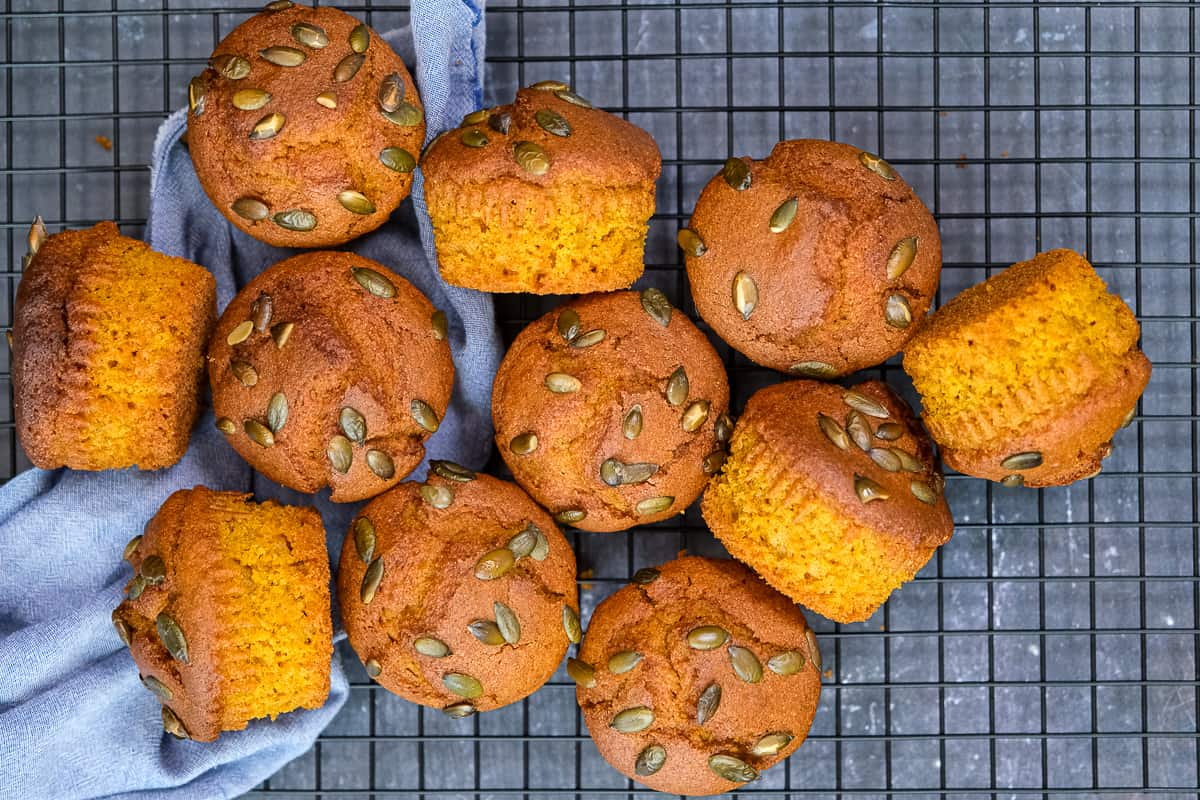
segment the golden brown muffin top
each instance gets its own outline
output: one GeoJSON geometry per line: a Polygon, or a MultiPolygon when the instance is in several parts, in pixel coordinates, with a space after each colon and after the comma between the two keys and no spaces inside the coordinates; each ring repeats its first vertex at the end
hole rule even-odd
{"type": "Polygon", "coordinates": [[[535,320],[518,335],[499,367],[494,384],[492,409],[498,448],[517,481],[562,523],[593,531],[613,531],[660,520],[684,510],[698,496],[723,452],[718,440],[718,427],[727,436],[728,383],[722,362],[705,337],[680,310],[671,308],[662,292],[652,289],[641,293],[629,291],[583,296],[535,320]]]}
{"type": "Polygon", "coordinates": [[[375,262],[344,251],[301,254],[273,265],[248,283],[227,306],[218,323],[207,354],[217,424],[240,455],[268,478],[300,491],[314,492],[329,484],[335,503],[371,497],[394,485],[417,466],[424,454],[423,441],[438,427],[450,399],[454,373],[443,316],[411,283],[375,262]]]}
{"type": "Polygon", "coordinates": [[[341,243],[378,227],[409,193],[414,162],[424,138],[424,114],[415,85],[398,55],[370,28],[336,8],[290,5],[280,10],[263,10],[234,29],[217,45],[208,67],[190,84],[189,147],[200,180],[216,207],[244,232],[276,246],[317,247],[341,243]]]}
{"type": "Polygon", "coordinates": [[[548,81],[518,90],[513,104],[472,112],[459,128],[441,133],[430,145],[420,164],[430,183],[445,180],[462,184],[510,178],[541,187],[562,179],[612,186],[655,182],[661,171],[661,157],[657,146],[650,134],[619,117],[596,108],[560,82],[548,81]]]}
{"type": "Polygon", "coordinates": [[[820,650],[801,610],[738,562],[683,556],[656,569],[640,571],[635,582],[618,590],[599,605],[591,618],[578,661],[572,661],[569,670],[578,683],[577,697],[589,730],[599,750],[614,768],[648,787],[672,794],[704,795],[730,791],[791,754],[806,737],[820,696],[820,650]]]}
{"type": "Polygon", "coordinates": [[[847,145],[819,140],[780,141],[765,160],[731,159],[701,192],[688,227],[680,232],[694,301],[701,316],[731,345],[759,364],[809,377],[833,377],[881,362],[901,349],[927,312],[939,280],[942,255],[936,222],[914,192],[885,161],[847,145]]]}
{"type": "Polygon", "coordinates": [[[793,380],[761,389],[750,398],[734,429],[734,439],[748,431],[765,442],[811,482],[822,489],[828,501],[847,516],[890,536],[903,539],[915,547],[937,547],[949,540],[954,524],[943,493],[944,480],[935,463],[931,442],[906,403],[881,381],[867,381],[850,388],[809,380],[793,380]]]}
{"type": "Polygon", "coordinates": [[[344,542],[338,576],[339,603],[350,641],[371,676],[384,687],[414,702],[444,710],[454,718],[510,704],[534,692],[555,672],[571,641],[579,641],[574,553],[549,516],[517,486],[448,462],[434,461],[427,483],[406,482],[370,502],[353,522],[344,542]]]}

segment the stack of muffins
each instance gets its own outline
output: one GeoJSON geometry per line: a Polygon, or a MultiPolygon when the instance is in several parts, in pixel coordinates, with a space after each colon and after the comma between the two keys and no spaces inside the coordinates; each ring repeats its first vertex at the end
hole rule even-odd
{"type": "MultiPolygon", "coordinates": [[[[1150,373],[1133,315],[1079,254],[1058,249],[1013,266],[931,312],[942,262],[937,226],[927,208],[886,160],[843,143],[782,141],[766,159],[730,158],[704,189],[679,237],[696,310],[725,343],[756,363],[793,377],[756,392],[734,416],[725,365],[705,334],[657,288],[626,291],[639,277],[661,158],[651,136],[552,80],[520,90],[511,105],[478,110],[427,143],[418,88],[386,41],[349,14],[277,0],[228,35],[189,87],[189,146],[202,186],[234,227],[271,245],[310,248],[344,243],[385,223],[422,169],[442,278],[480,291],[579,294],[519,333],[495,376],[492,407],[497,449],[515,484],[448,461],[431,461],[425,481],[409,481],[449,405],[454,379],[448,316],[390,268],[346,252],[311,251],[279,262],[245,285],[217,319],[214,278],[203,268],[120,236],[112,223],[50,236],[39,220],[32,227],[11,337],[17,433],[35,465],[90,470],[169,467],[181,458],[200,410],[206,370],[216,424],[234,450],[266,477],[305,494],[328,488],[333,502],[366,501],[345,533],[335,585],[342,622],[369,676],[392,692],[459,718],[519,701],[545,684],[575,645],[566,667],[596,747],[617,770],[650,788],[683,795],[733,791],[790,754],[805,740],[820,694],[821,648],[796,602],[838,623],[867,620],[953,533],[935,446],[954,469],[1010,487],[1061,485],[1096,474],[1118,428],[1129,424],[1150,373]],[[703,518],[737,561],[686,557],[641,571],[597,608],[584,637],[572,550],[559,525],[591,532],[622,531],[677,516],[700,498],[703,518]],[[882,381],[845,386],[832,381],[903,352],[927,425],[882,381]]],[[[201,487],[174,493],[123,552],[134,571],[112,622],[161,708],[165,731],[201,741],[327,699],[332,645],[325,535],[317,512],[201,487]]]]}

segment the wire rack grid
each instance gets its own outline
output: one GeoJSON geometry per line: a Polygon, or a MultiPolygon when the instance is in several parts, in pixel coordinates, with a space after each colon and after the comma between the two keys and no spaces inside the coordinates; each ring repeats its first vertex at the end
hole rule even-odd
{"type": "MultiPolygon", "coordinates": [[[[821,705],[806,745],[739,795],[959,798],[1197,797],[1199,755],[1197,665],[1200,660],[1200,513],[1197,437],[1197,5],[1165,2],[1037,3],[1020,0],[873,2],[496,0],[488,10],[486,101],[504,103],[518,86],[546,78],[567,78],[583,95],[652,131],[665,157],[642,285],[657,285],[695,319],[674,237],[704,183],[729,154],[763,156],[782,138],[833,138],[879,152],[897,166],[939,218],[945,254],[940,300],[1037,251],[1063,245],[1084,251],[1138,315],[1155,372],[1133,425],[1118,436],[1100,477],[1056,490],[1011,490],[950,474],[947,489],[958,531],[918,577],[865,624],[837,625],[810,615],[821,636],[827,674],[821,705]]],[[[6,327],[29,219],[41,212],[52,231],[113,218],[132,236],[144,226],[151,144],[160,119],[185,102],[185,85],[221,37],[256,9],[203,0],[4,0],[1,205],[8,249],[6,327]]],[[[347,650],[352,698],[310,752],[285,767],[251,795],[312,798],[520,798],[574,800],[643,794],[603,762],[586,736],[564,672],[523,703],[460,722],[406,703],[371,683],[347,650]]],[[[721,555],[695,508],[679,519],[624,535],[569,534],[579,558],[584,615],[636,569],[688,551],[721,555]]],[[[713,339],[728,364],[736,410],[754,390],[777,380],[713,339]]],[[[496,298],[506,340],[557,301],[523,296],[496,298]]],[[[10,388],[0,394],[0,472],[9,477],[28,466],[14,440],[10,388]]],[[[407,6],[349,0],[338,4],[384,30],[406,22],[407,6]]],[[[864,374],[882,378],[916,400],[895,359],[864,374]]],[[[7,350],[2,352],[0,380],[9,385],[7,350]]]]}

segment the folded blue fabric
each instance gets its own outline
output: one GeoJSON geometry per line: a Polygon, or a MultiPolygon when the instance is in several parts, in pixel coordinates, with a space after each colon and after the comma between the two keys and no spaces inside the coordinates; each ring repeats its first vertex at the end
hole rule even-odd
{"type": "MultiPolygon", "coordinates": [[[[223,734],[215,744],[178,741],[162,731],[158,702],[139,682],[136,668],[109,621],[130,574],[121,549],[172,492],[202,483],[215,489],[246,491],[292,503],[314,503],[323,514],[333,561],[355,507],[330,504],[325,492],[315,498],[286,490],[253,473],[215,430],[211,410],[202,415],[185,457],[172,468],[155,472],[115,471],[97,473],[29,470],[0,489],[0,790],[3,798],[210,798],[235,796],[254,787],[307,748],[346,700],[348,684],[335,655],[330,699],[322,709],[287,713],[274,722],[255,721],[244,731],[223,734]]],[[[489,296],[445,285],[437,273],[419,176],[412,197],[379,231],[350,244],[350,248],[404,275],[447,313],[457,377],[452,403],[438,432],[428,441],[428,455],[481,467],[490,447],[490,387],[501,352],[489,296]]],[[[195,260],[215,273],[220,308],[256,273],[292,253],[259,243],[229,225],[205,197],[180,138],[186,123],[181,111],[164,122],[155,145],[146,241],[158,251],[195,260]]],[[[411,27],[386,36],[415,69],[431,136],[481,104],[484,36],[482,4],[459,0],[413,0],[411,27]]]]}

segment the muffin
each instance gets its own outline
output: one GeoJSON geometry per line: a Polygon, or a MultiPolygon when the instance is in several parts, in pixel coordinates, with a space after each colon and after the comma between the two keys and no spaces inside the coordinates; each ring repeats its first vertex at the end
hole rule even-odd
{"type": "Polygon", "coordinates": [[[937,225],[926,207],[886,161],[847,145],[815,139],[779,142],[765,160],[731,158],[701,193],[688,226],[678,234],[697,311],[727,343],[758,364],[805,377],[830,378],[878,364],[902,349],[928,310],[940,279],[941,251],[937,225]]]}
{"type": "Polygon", "coordinates": [[[821,653],[801,611],[742,565],[726,560],[683,556],[656,569],[639,571],[634,583],[618,590],[596,607],[577,658],[569,661],[568,671],[577,683],[577,698],[589,732],[602,756],[618,771],[647,787],[670,794],[709,795],[733,791],[791,754],[806,738],[820,695],[821,653]]]}
{"type": "Polygon", "coordinates": [[[314,509],[254,502],[249,494],[213,491],[201,486],[172,493],[143,531],[126,545],[124,556],[135,570],[124,600],[113,612],[113,625],[130,650],[144,685],[161,700],[164,729],[178,737],[212,742],[221,731],[244,730],[249,720],[323,705],[330,690],[331,631],[328,560],[321,518],[314,509]]]}
{"type": "Polygon", "coordinates": [[[14,418],[18,437],[32,464],[47,469],[105,470],[134,466],[148,470],[172,466],[183,456],[197,415],[203,370],[203,351],[215,318],[215,280],[207,270],[189,261],[160,254],[139,241],[121,236],[115,224],[104,221],[87,230],[69,231],[49,236],[39,216],[31,229],[23,274],[16,295],[11,339],[14,418]]]}
{"type": "Polygon", "coordinates": [[[311,252],[274,264],[246,285],[223,311],[207,353],[216,424],[236,451],[261,473],[284,486],[310,493],[329,485],[333,502],[347,502],[374,496],[398,482],[418,465],[424,455],[424,440],[437,430],[451,395],[454,373],[444,317],[413,285],[381,265],[348,252],[311,252]]]}
{"type": "Polygon", "coordinates": [[[369,503],[358,515],[344,541],[338,575],[338,592],[342,617],[351,645],[363,661],[368,675],[387,689],[407,699],[459,718],[516,702],[540,688],[558,668],[570,642],[580,641],[574,553],[551,519],[515,484],[479,474],[451,462],[433,461],[427,483],[406,482],[369,503]]]}
{"type": "Polygon", "coordinates": [[[723,457],[722,444],[732,426],[728,416],[728,384],[723,365],[706,338],[681,311],[673,310],[660,290],[588,295],[569,303],[531,323],[517,337],[499,367],[493,387],[492,412],[498,449],[517,481],[560,522],[590,531],[618,531],[680,513],[697,497],[723,457]]]}
{"type": "Polygon", "coordinates": [[[938,547],[950,539],[954,525],[942,492],[944,481],[934,462],[931,445],[909,408],[883,382],[867,381],[849,390],[815,381],[796,380],[767,387],[752,395],[734,429],[727,461],[706,492],[701,506],[704,519],[727,550],[787,596],[826,617],[844,623],[866,620],[899,585],[913,578],[938,547]]]}
{"type": "Polygon", "coordinates": [[[448,283],[486,291],[561,294],[612,290],[628,287],[642,274],[644,245],[649,220],[655,209],[654,185],[661,168],[661,157],[652,136],[625,120],[593,107],[562,82],[546,81],[518,91],[513,104],[474,112],[463,119],[461,128],[441,133],[421,160],[427,206],[432,221],[441,274],[448,283]]]}
{"type": "Polygon", "coordinates": [[[188,146],[201,184],[216,208],[236,227],[270,245],[289,247],[326,247],[348,241],[379,227],[409,194],[416,158],[425,136],[424,113],[415,86],[400,58],[379,35],[353,17],[331,7],[311,8],[280,1],[242,23],[218,44],[206,68],[189,83],[188,146]]]}
{"type": "Polygon", "coordinates": [[[1019,263],[960,294],[935,313],[906,349],[903,365],[922,397],[924,419],[948,464],[961,472],[1012,486],[1060,486],[1096,474],[1111,451],[1113,433],[1132,422],[1137,402],[1150,377],[1151,363],[1138,348],[1139,324],[1131,311],[1105,284],[1082,255],[1060,248],[1019,263]]]}

